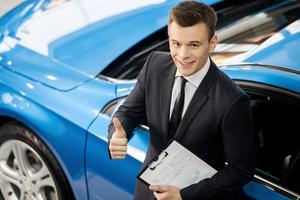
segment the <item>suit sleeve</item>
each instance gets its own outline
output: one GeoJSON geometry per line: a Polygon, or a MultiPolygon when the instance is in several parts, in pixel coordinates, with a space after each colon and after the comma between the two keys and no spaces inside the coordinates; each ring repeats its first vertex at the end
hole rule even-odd
{"type": "Polygon", "coordinates": [[[240,190],[253,176],[255,167],[255,149],[254,134],[250,109],[250,98],[245,94],[238,97],[227,110],[222,121],[222,136],[225,155],[225,159],[227,163],[226,167],[218,171],[215,175],[208,179],[204,179],[198,183],[185,188],[180,191],[183,200],[208,200],[225,199],[229,198],[228,195],[240,190]]]}
{"type": "MultiPolygon", "coordinates": [[[[126,98],[125,102],[121,105],[113,117],[115,117],[119,119],[126,133],[128,139],[132,138],[132,133],[133,131],[138,125],[143,124],[147,125],[146,109],[145,102],[145,97],[146,83],[148,67],[150,61],[153,54],[153,52],[148,58],[143,67],[138,77],[137,82],[134,87],[132,91],[130,93],[126,98]]],[[[110,140],[115,130],[115,128],[112,122],[111,122],[108,129],[108,140],[110,140]]]]}

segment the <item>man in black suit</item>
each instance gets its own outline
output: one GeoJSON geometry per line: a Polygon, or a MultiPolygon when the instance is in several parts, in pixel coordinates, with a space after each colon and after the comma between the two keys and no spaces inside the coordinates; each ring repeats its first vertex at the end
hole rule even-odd
{"type": "Polygon", "coordinates": [[[180,3],[171,10],[169,18],[168,29],[170,48],[171,53],[155,52],[149,56],[139,76],[136,84],[124,103],[115,114],[109,129],[109,150],[112,159],[123,159],[126,155],[128,139],[132,136],[132,130],[140,124],[148,124],[150,131],[150,144],[146,156],[143,167],[155,156],[159,154],[171,139],[175,139],[196,155],[219,171],[210,178],[206,179],[182,189],[173,186],[163,185],[152,185],[148,187],[139,181],[137,181],[134,199],[139,200],[151,200],[155,198],[159,200],[192,200],[241,199],[241,188],[252,178],[254,171],[255,153],[254,136],[250,114],[250,99],[233,81],[220,71],[209,57],[209,53],[213,51],[217,43],[217,38],[215,34],[216,14],[212,8],[202,3],[191,1],[185,1],[180,3]]]}

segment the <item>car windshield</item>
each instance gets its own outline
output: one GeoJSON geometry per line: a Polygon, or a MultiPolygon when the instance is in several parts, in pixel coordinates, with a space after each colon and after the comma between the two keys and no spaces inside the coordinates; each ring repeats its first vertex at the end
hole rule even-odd
{"type": "Polygon", "coordinates": [[[217,34],[219,42],[213,54],[212,53],[212,58],[217,64],[229,62],[238,62],[243,59],[246,55],[257,47],[273,35],[292,22],[300,18],[300,1],[290,1],[276,5],[252,15],[249,15],[242,18],[233,23],[223,27],[217,30],[217,34]]]}

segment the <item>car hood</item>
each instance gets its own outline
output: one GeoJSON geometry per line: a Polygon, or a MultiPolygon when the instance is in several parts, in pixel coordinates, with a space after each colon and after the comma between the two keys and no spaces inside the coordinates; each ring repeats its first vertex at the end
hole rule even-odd
{"type": "MultiPolygon", "coordinates": [[[[31,52],[27,49],[21,46],[15,46],[13,51],[8,51],[4,53],[0,54],[0,65],[6,69],[14,72],[22,76],[24,76],[32,80],[39,82],[52,88],[65,91],[70,90],[91,79],[94,78],[93,76],[84,72],[78,70],[60,62],[48,58],[42,55],[37,53],[31,52]]],[[[8,43],[2,42],[0,46],[0,49],[10,48],[8,43]]],[[[8,40],[7,38],[4,40],[8,40]]]]}
{"type": "Polygon", "coordinates": [[[277,33],[267,40],[246,58],[243,62],[255,63],[265,65],[269,65],[285,67],[291,69],[300,71],[300,58],[299,54],[300,50],[300,18],[294,22],[277,33]]]}

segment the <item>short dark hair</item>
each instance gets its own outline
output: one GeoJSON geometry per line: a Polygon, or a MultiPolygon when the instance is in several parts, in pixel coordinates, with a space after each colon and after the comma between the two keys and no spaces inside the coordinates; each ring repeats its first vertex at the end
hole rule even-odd
{"type": "Polygon", "coordinates": [[[209,40],[214,36],[215,32],[215,28],[217,21],[217,17],[216,13],[213,8],[203,3],[194,1],[183,1],[171,9],[169,16],[169,22],[167,23],[171,24],[174,21],[178,23],[180,26],[185,27],[193,26],[199,23],[203,22],[207,27],[209,32],[208,35],[209,36],[209,40]]]}

